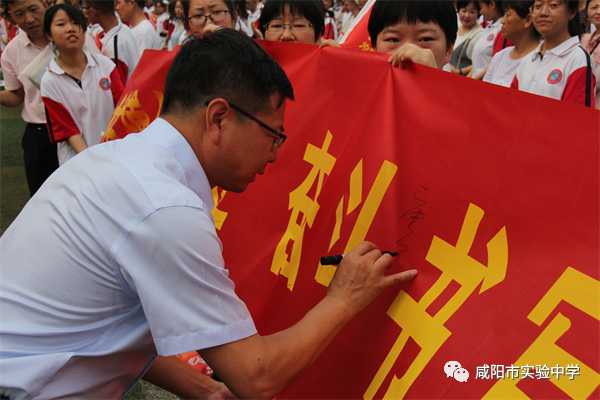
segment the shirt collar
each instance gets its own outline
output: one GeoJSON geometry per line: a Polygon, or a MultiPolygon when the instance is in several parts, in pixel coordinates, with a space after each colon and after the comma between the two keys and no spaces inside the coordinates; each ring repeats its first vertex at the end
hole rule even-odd
{"type": "MultiPolygon", "coordinates": [[[[580,43],[578,36],[574,36],[569,39],[565,41],[558,46],[552,49],[546,51],[546,53],[551,53],[559,57],[561,57],[567,54],[580,43]]],[[[533,53],[532,60],[535,60],[539,56],[544,42],[542,41],[535,51],[533,53]]]]}
{"type": "Polygon", "coordinates": [[[214,202],[211,188],[207,177],[195,153],[185,138],[172,125],[162,118],[157,118],[141,133],[147,136],[161,146],[174,157],[184,170],[186,181],[186,185],[199,196],[202,201],[208,206],[211,211],[214,207],[214,202]]]}
{"type": "MultiPolygon", "coordinates": [[[[24,38],[23,43],[23,47],[31,46],[38,49],[42,50],[45,48],[42,48],[34,44],[29,38],[29,37],[25,31],[22,31],[21,34],[23,34],[24,38]]],[[[46,47],[50,46],[50,43],[48,43],[48,45],[46,47]]]]}
{"type": "MultiPolygon", "coordinates": [[[[52,58],[49,65],[48,66],[48,70],[56,74],[65,74],[65,72],[56,62],[56,58],[58,57],[52,57],[52,58]]],[[[87,50],[83,49],[83,51],[86,56],[87,61],[87,65],[85,69],[93,67],[97,65],[97,64],[95,60],[87,50]]]]}

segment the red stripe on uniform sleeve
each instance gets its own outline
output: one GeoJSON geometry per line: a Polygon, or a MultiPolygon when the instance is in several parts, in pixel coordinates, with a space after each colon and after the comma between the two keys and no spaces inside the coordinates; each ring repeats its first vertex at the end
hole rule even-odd
{"type": "MultiPolygon", "coordinates": [[[[586,92],[586,81],[587,65],[572,72],[569,76],[562,95],[561,100],[585,106],[586,92]]],[[[593,108],[595,101],[595,95],[596,78],[592,72],[591,76],[590,93],[591,104],[593,108]]]]}
{"type": "Polygon", "coordinates": [[[510,88],[517,89],[517,90],[519,89],[519,85],[516,73],[515,75],[512,82],[510,86],[510,88]]]}
{"type": "Polygon", "coordinates": [[[111,72],[110,77],[111,85],[110,85],[113,98],[114,106],[116,107],[122,95],[124,90],[124,86],[121,79],[118,68],[115,66],[111,72]]]}
{"type": "Polygon", "coordinates": [[[123,61],[118,59],[117,63],[117,67],[120,75],[121,81],[123,86],[126,86],[127,82],[128,72],[129,69],[127,64],[123,61]]]}
{"type": "Polygon", "coordinates": [[[50,139],[52,143],[56,143],[65,140],[74,135],[81,134],[75,123],[69,111],[61,104],[47,97],[42,97],[46,109],[47,123],[50,139]]]}

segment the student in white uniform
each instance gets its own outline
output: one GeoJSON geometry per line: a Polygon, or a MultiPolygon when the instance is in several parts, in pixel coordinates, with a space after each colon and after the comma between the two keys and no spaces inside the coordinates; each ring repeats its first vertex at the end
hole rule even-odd
{"type": "Polygon", "coordinates": [[[162,42],[155,28],[149,20],[146,17],[143,11],[145,2],[140,0],[116,0],[115,7],[117,12],[122,21],[128,22],[131,27],[132,32],[138,47],[139,55],[143,55],[144,50],[149,49],[162,49],[162,42]]]}
{"type": "Polygon", "coordinates": [[[510,1],[504,1],[505,14],[502,20],[502,36],[514,43],[514,47],[509,47],[496,53],[493,58],[489,67],[482,81],[484,81],[507,87],[511,85],[519,65],[524,57],[536,49],[540,42],[541,37],[533,25],[533,18],[530,12],[530,7],[534,4],[534,0],[514,0],[510,1]]]}
{"type": "Polygon", "coordinates": [[[89,147],[99,143],[123,91],[123,87],[117,67],[108,57],[91,53],[83,50],[86,25],[84,15],[71,5],[63,4],[50,7],[44,18],[44,32],[47,38],[54,43],[60,55],[51,61],[41,83],[41,93],[46,109],[48,130],[51,140],[58,143],[57,154],[60,166],[78,153],[89,147]]]}
{"type": "Polygon", "coordinates": [[[472,56],[473,68],[471,74],[473,78],[481,80],[485,74],[487,68],[492,60],[495,42],[500,32],[502,25],[501,20],[504,14],[504,10],[501,1],[479,1],[480,11],[485,20],[489,23],[484,30],[474,47],[472,56]]]}
{"type": "Polygon", "coordinates": [[[589,54],[581,47],[578,36],[580,28],[578,2],[553,0],[551,1],[535,1],[531,11],[535,28],[542,36],[544,40],[532,53],[524,58],[519,67],[511,87],[528,92],[590,107],[594,105],[594,96],[596,81],[596,70],[589,54]]]}
{"type": "Polygon", "coordinates": [[[99,36],[99,43],[101,47],[102,54],[108,57],[117,65],[123,86],[126,86],[138,62],[140,57],[136,42],[130,28],[120,22],[116,16],[114,10],[114,3],[110,1],[98,0],[84,0],[82,4],[82,9],[84,14],[90,22],[99,24],[103,30],[99,36]]]}

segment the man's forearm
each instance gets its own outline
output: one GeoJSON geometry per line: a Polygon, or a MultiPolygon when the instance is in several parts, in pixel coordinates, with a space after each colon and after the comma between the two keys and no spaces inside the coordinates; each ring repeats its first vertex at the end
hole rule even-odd
{"type": "Polygon", "coordinates": [[[0,105],[8,107],[16,107],[23,104],[24,98],[24,92],[22,87],[18,89],[13,91],[7,90],[0,92],[0,105]]]}

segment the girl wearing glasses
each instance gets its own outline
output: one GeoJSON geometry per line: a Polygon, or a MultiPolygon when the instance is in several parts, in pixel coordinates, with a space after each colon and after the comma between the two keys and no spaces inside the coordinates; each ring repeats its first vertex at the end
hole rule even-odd
{"type": "Polygon", "coordinates": [[[579,36],[580,23],[577,1],[535,1],[530,11],[532,15],[534,27],[542,36],[544,40],[533,52],[525,56],[518,69],[511,86],[527,92],[587,106],[593,108],[596,82],[596,69],[589,55],[580,45],[579,36]]]}
{"type": "Polygon", "coordinates": [[[315,0],[298,1],[290,0],[268,0],[259,19],[259,24],[260,30],[265,40],[291,42],[310,44],[320,44],[322,36],[324,32],[324,17],[320,4],[315,0]]]}
{"type": "Polygon", "coordinates": [[[212,31],[210,25],[214,27],[222,27],[235,28],[238,15],[235,9],[233,0],[181,0],[184,10],[186,16],[185,21],[185,29],[192,35],[201,35],[206,27],[209,26],[208,32],[212,31]]]}

